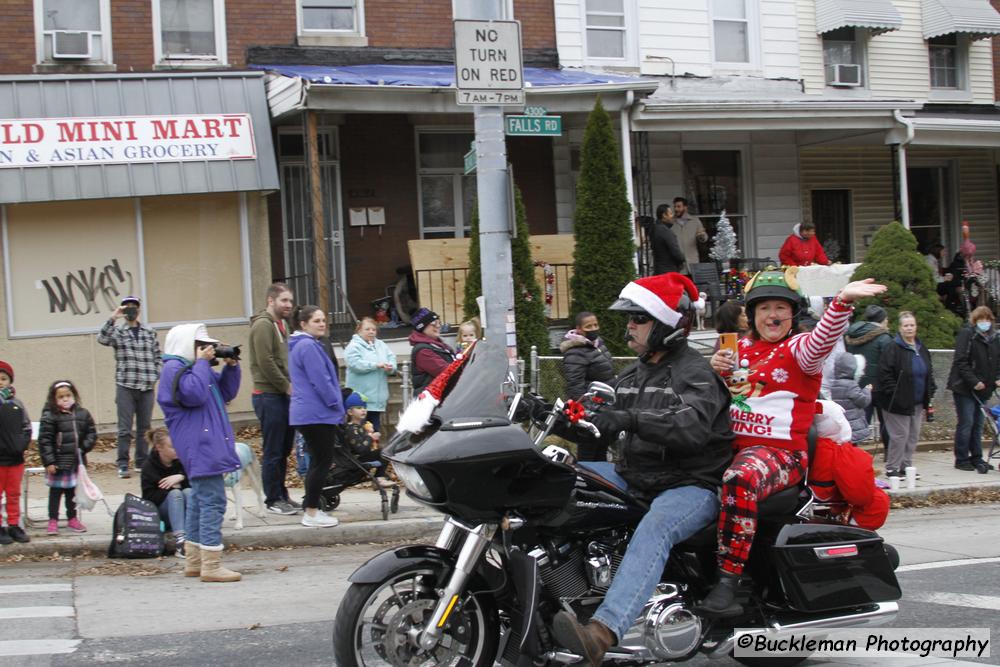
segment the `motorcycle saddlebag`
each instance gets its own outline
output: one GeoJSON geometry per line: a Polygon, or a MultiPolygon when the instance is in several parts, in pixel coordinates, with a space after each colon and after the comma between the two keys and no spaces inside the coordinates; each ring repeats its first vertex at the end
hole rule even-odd
{"type": "Polygon", "coordinates": [[[883,540],[877,533],[852,526],[824,524],[792,524],[782,528],[772,548],[775,561],[785,592],[793,608],[806,612],[818,612],[860,606],[875,602],[895,601],[901,597],[901,591],[892,566],[883,546],[883,540]]]}

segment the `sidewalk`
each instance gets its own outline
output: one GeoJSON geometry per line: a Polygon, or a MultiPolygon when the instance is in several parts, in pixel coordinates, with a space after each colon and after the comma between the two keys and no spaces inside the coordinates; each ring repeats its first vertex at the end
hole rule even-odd
{"type": "MultiPolygon", "coordinates": [[[[236,531],[232,501],[228,506],[223,531],[225,545],[242,547],[318,546],[365,542],[386,542],[424,539],[440,530],[443,515],[411,500],[403,493],[400,497],[399,511],[386,521],[381,520],[380,499],[377,491],[361,488],[349,489],[341,495],[341,504],[333,514],[341,523],[335,528],[306,528],[299,523],[302,515],[286,516],[258,511],[256,497],[245,485],[243,489],[244,528],[236,531]]],[[[106,552],[111,536],[112,518],[101,503],[92,511],[81,513],[81,519],[88,529],[86,534],[75,534],[65,528],[65,520],[60,520],[60,536],[45,535],[48,490],[41,475],[33,475],[29,482],[29,510],[31,543],[0,546],[0,559],[14,555],[76,555],[88,550],[97,557],[106,552]]],[[[915,489],[905,489],[888,492],[895,497],[924,497],[932,493],[952,493],[969,489],[1000,488],[1000,470],[984,474],[955,470],[951,451],[936,444],[934,450],[918,449],[913,461],[921,477],[915,489]]],[[[139,494],[139,475],[135,472],[130,479],[118,479],[114,464],[114,452],[102,452],[91,455],[92,477],[104,494],[112,511],[121,503],[125,493],[139,494]]],[[[881,474],[884,466],[880,453],[874,453],[876,473],[881,474]]],[[[299,498],[303,492],[301,487],[291,489],[292,497],[299,498]]]]}

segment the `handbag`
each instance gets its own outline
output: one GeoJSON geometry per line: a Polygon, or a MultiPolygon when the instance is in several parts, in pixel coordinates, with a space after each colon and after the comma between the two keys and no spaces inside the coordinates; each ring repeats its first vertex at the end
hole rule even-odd
{"type": "Polygon", "coordinates": [[[82,462],[82,458],[78,453],[77,483],[75,493],[75,501],[78,508],[82,510],[92,510],[98,502],[104,501],[103,495],[99,488],[89,476],[86,468],[82,462]]]}

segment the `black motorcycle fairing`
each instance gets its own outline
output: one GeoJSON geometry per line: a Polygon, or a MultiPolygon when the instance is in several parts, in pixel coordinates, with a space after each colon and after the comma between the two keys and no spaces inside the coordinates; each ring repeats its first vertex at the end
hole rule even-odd
{"type": "Polygon", "coordinates": [[[351,583],[366,584],[380,583],[388,578],[392,574],[403,568],[413,565],[432,567],[445,565],[444,571],[449,572],[453,564],[454,556],[449,551],[430,545],[415,544],[402,546],[375,555],[355,570],[348,579],[351,583]]]}

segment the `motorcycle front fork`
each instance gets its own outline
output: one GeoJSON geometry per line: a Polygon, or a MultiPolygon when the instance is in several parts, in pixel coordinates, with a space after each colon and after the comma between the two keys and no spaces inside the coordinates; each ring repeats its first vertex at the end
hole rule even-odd
{"type": "Polygon", "coordinates": [[[497,526],[489,524],[468,526],[449,516],[434,546],[457,554],[453,571],[430,617],[425,624],[417,640],[418,645],[425,650],[433,648],[439,641],[444,627],[471,575],[477,563],[490,543],[497,526]]]}

